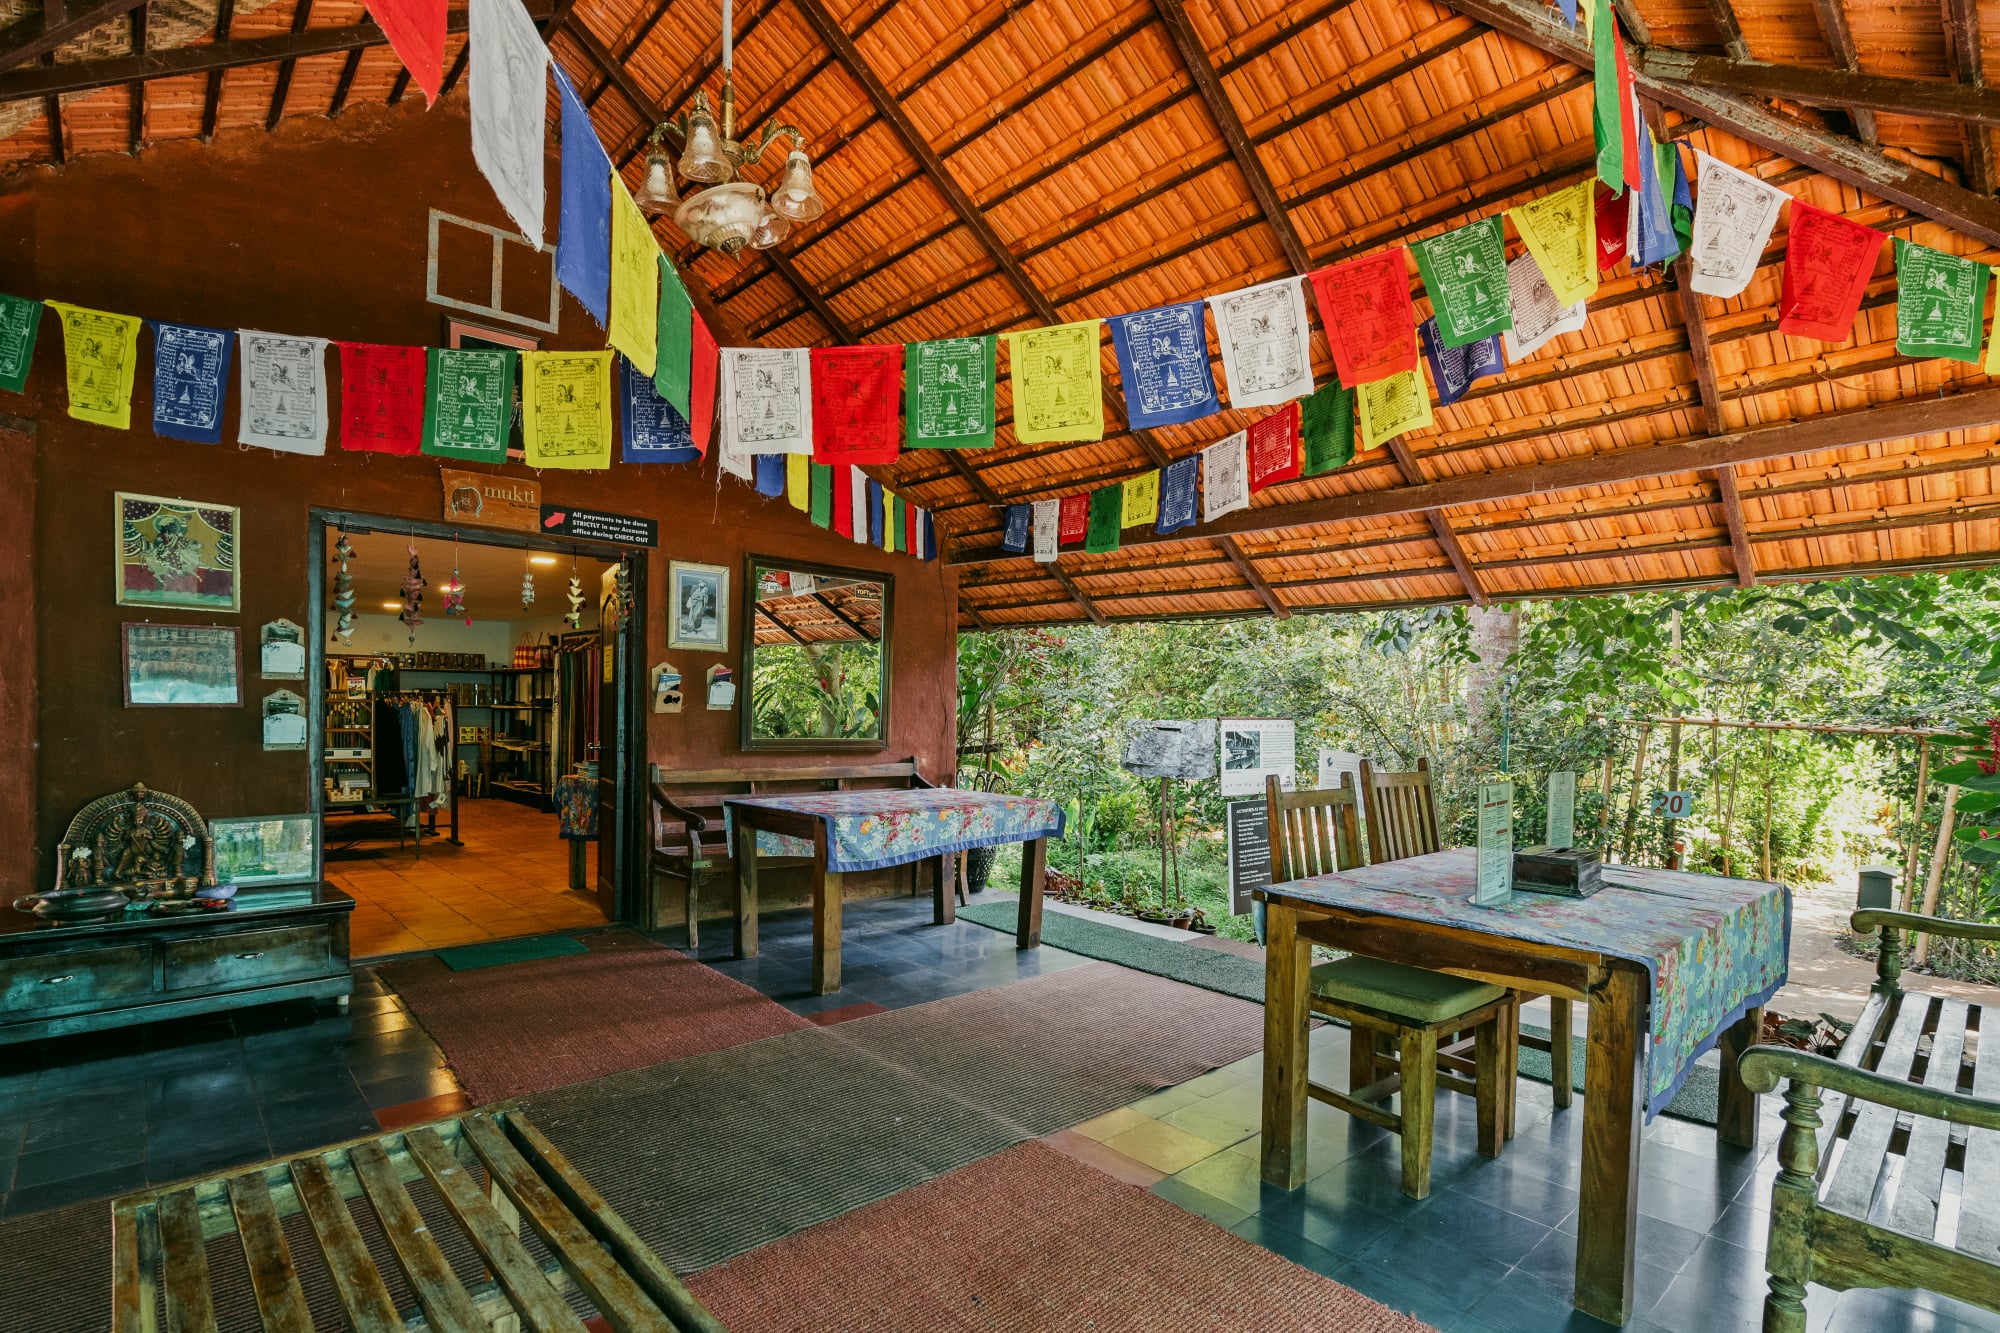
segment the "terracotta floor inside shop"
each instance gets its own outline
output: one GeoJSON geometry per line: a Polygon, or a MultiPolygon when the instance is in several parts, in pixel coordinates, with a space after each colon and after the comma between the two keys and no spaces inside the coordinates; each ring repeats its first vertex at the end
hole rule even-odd
{"type": "MultiPolygon", "coordinates": [[[[399,851],[391,818],[340,820],[328,829],[325,880],[357,899],[351,925],[351,956],[361,958],[522,937],[606,924],[593,893],[569,890],[569,844],[559,838],[557,817],[502,798],[460,799],[460,847],[450,844],[441,815],[439,836],[424,838],[420,859],[408,841],[399,851]]],[[[588,846],[586,883],[595,883],[597,853],[594,842],[588,846]]]]}

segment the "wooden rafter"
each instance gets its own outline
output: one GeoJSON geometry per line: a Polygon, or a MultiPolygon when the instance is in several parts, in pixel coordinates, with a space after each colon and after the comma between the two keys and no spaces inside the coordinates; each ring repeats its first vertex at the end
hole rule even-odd
{"type": "Polygon", "coordinates": [[[471,44],[469,40],[460,47],[459,53],[447,70],[439,89],[439,97],[445,96],[450,93],[464,75],[468,67],[471,44]]]}
{"type": "Polygon", "coordinates": [[[337,118],[344,109],[355,78],[366,49],[356,48],[348,53],[325,114],[328,119],[337,118]]]}
{"type": "MultiPolygon", "coordinates": [[[[275,129],[282,118],[296,62],[296,58],[286,58],[279,62],[274,88],[266,120],[266,131],[275,129]]],[[[296,0],[291,26],[292,35],[301,35],[309,29],[314,0],[296,0]]]]}
{"type": "MultiPolygon", "coordinates": [[[[1710,435],[1721,435],[1724,429],[1721,401],[1700,294],[1691,287],[1692,269],[1690,258],[1684,253],[1675,262],[1673,271],[1679,307],[1687,338],[1688,354],[1696,375],[1704,424],[1710,435]]],[[[1737,579],[1740,585],[1747,588],[1756,582],[1757,569],[1746,532],[1734,466],[1722,466],[1715,471],[1719,496],[1727,524],[1737,579]]]]}
{"type": "MultiPolygon", "coordinates": [[[[1958,83],[1961,88],[1984,90],[1981,32],[1976,0],[1944,0],[1945,30],[1958,83]]],[[[1995,171],[1991,137],[1981,125],[1968,123],[1964,129],[1967,151],[1966,165],[1968,181],[1973,189],[1983,194],[1991,194],[1995,188],[1995,171]]]]}
{"type": "Polygon", "coordinates": [[[1706,0],[1710,15],[1722,38],[1725,51],[1732,60],[1745,61],[1751,59],[1747,43],[1744,38],[1731,0],[1706,0]]]}
{"type": "MultiPolygon", "coordinates": [[[[44,112],[48,125],[51,161],[58,166],[65,165],[67,156],[61,99],[60,95],[49,95],[44,98],[44,112]]],[[[53,53],[45,53],[40,58],[45,67],[52,67],[55,63],[53,53]]]]}
{"type": "MultiPolygon", "coordinates": [[[[1858,70],[1858,52],[1845,12],[1844,0],[1813,0],[1817,20],[1830,54],[1839,69],[1850,72],[1858,70]]],[[[1859,109],[1849,114],[1860,141],[1872,147],[1879,143],[1879,135],[1873,112],[1859,109]]]]}
{"type": "Polygon", "coordinates": [[[1068,573],[1061,569],[1059,561],[1050,561],[1043,566],[1064,589],[1075,604],[1082,609],[1092,623],[1101,627],[1107,624],[1106,618],[1090,598],[1068,573]]]}
{"type": "MultiPolygon", "coordinates": [[[[1758,580],[1758,570],[1743,514],[1735,466],[1723,466],[1716,471],[1720,503],[1724,511],[1737,582],[1742,587],[1752,587],[1758,580]]],[[[1804,535],[1825,535],[1818,533],[1809,533],[1804,535]]]]}
{"type": "Polygon", "coordinates": [[[1231,562],[1276,619],[1289,619],[1292,613],[1234,538],[1229,536],[1217,538],[1218,544],[1231,562]]]}
{"type": "MultiPolygon", "coordinates": [[[[1641,71],[1656,78],[1697,87],[1793,101],[1812,106],[1881,112],[1986,125],[2000,124],[2000,91],[1969,80],[1957,83],[1867,74],[1851,70],[1814,68],[1750,62],[1655,47],[1635,51],[1632,62],[1635,78],[1641,71]]],[[[1952,4],[1965,6],[1971,15],[1970,0],[1947,0],[1952,4]]]]}
{"type": "Polygon", "coordinates": [[[393,106],[399,104],[405,95],[410,84],[410,73],[406,67],[399,67],[387,97],[387,104],[393,106]]]}
{"type": "Polygon", "coordinates": [[[0,33],[0,70],[33,62],[68,42],[118,18],[144,4],[147,0],[108,0],[75,16],[68,15],[62,3],[47,4],[41,17],[27,20],[0,33]]]}
{"type": "MultiPolygon", "coordinates": [[[[129,87],[128,152],[135,156],[141,151],[144,141],[146,105],[144,83],[135,81],[129,87]]],[[[142,3],[130,14],[130,43],[134,55],[143,56],[147,50],[149,9],[146,3],[142,3]]]]}
{"type": "Polygon", "coordinates": [[[815,591],[811,596],[864,640],[873,641],[880,636],[871,633],[864,624],[847,614],[842,608],[821,592],[815,591]]]}
{"type": "Polygon", "coordinates": [[[756,613],[776,628],[794,644],[802,647],[806,646],[806,642],[779,617],[759,603],[756,607],[756,613]]]}
{"type": "MultiPolygon", "coordinates": [[[[212,141],[216,131],[225,65],[212,64],[204,66],[209,72],[204,98],[200,137],[204,143],[212,141]]],[[[213,56],[234,45],[229,36],[234,14],[234,0],[218,0],[217,17],[213,43],[205,50],[213,56]]],[[[140,72],[137,77],[144,78],[143,71],[151,65],[149,61],[139,60],[134,62],[140,72]]]]}

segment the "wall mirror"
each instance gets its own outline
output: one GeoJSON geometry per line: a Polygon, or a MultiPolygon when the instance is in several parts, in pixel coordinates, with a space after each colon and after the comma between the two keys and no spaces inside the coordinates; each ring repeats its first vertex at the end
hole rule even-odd
{"type": "Polygon", "coordinates": [[[888,575],[753,555],[747,558],[742,633],[742,745],[745,750],[877,750],[886,749],[893,578],[888,575]]]}

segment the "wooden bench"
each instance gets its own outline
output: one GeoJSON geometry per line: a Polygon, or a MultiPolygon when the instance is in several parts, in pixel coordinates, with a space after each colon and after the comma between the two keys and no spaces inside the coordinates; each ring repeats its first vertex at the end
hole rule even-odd
{"type": "Polygon", "coordinates": [[[457,1333],[528,1329],[586,1333],[564,1293],[576,1286],[614,1328],[631,1333],[724,1333],[724,1328],[546,1138],[509,1104],[426,1125],[361,1139],[199,1181],[181,1183],[120,1198],[113,1204],[113,1333],[157,1333],[163,1326],[174,1333],[215,1333],[219,1305],[207,1254],[211,1242],[240,1242],[247,1279],[262,1325],[269,1333],[310,1333],[316,1325],[304,1291],[330,1286],[348,1328],[386,1332],[421,1329],[457,1333]],[[364,1240],[349,1202],[363,1199],[379,1222],[416,1308],[400,1309],[364,1240]],[[282,1219],[303,1214],[323,1268],[302,1284],[282,1219]],[[486,1280],[465,1284],[454,1271],[439,1242],[456,1251],[468,1246],[483,1263],[486,1280]],[[434,1234],[411,1191],[433,1194],[461,1235],[434,1234]],[[521,1238],[524,1219],[553,1258],[538,1263],[521,1238]]]}
{"type": "Polygon", "coordinates": [[[1808,1281],[1838,1290],[1860,1287],[1924,1288],[2000,1312],[2000,1010],[1900,988],[1903,929],[1968,939],[2000,940],[2000,929],[1872,908],[1852,915],[1857,935],[1881,931],[1877,983],[1850,1035],[1835,1058],[1761,1045],[1741,1056],[1741,1077],[1754,1092],[1773,1091],[1781,1078],[1789,1080],[1772,1197],[1768,1255],[1769,1286],[1763,1326],[1767,1333],[1801,1333],[1807,1326],[1804,1298],[1808,1281]]]}
{"type": "MultiPolygon", "coordinates": [[[[703,885],[716,880],[729,885],[734,900],[735,864],[725,829],[723,802],[727,796],[877,788],[929,788],[914,758],[898,762],[758,769],[745,767],[656,772],[652,785],[653,842],[650,863],[652,874],[682,881],[685,891],[687,940],[689,950],[699,946],[699,896],[703,885]]],[[[811,856],[779,857],[759,857],[761,871],[811,865],[811,856]]],[[[656,898],[644,924],[651,929],[660,929],[656,898]]],[[[912,892],[917,883],[912,867],[912,892]]]]}

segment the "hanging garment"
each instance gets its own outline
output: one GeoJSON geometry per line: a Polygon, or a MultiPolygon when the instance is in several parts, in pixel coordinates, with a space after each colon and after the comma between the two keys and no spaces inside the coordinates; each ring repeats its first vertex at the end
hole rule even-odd
{"type": "Polygon", "coordinates": [[[402,740],[401,710],[394,702],[378,699],[374,706],[374,744],[373,749],[375,794],[379,796],[401,795],[408,790],[408,771],[402,740]]]}

